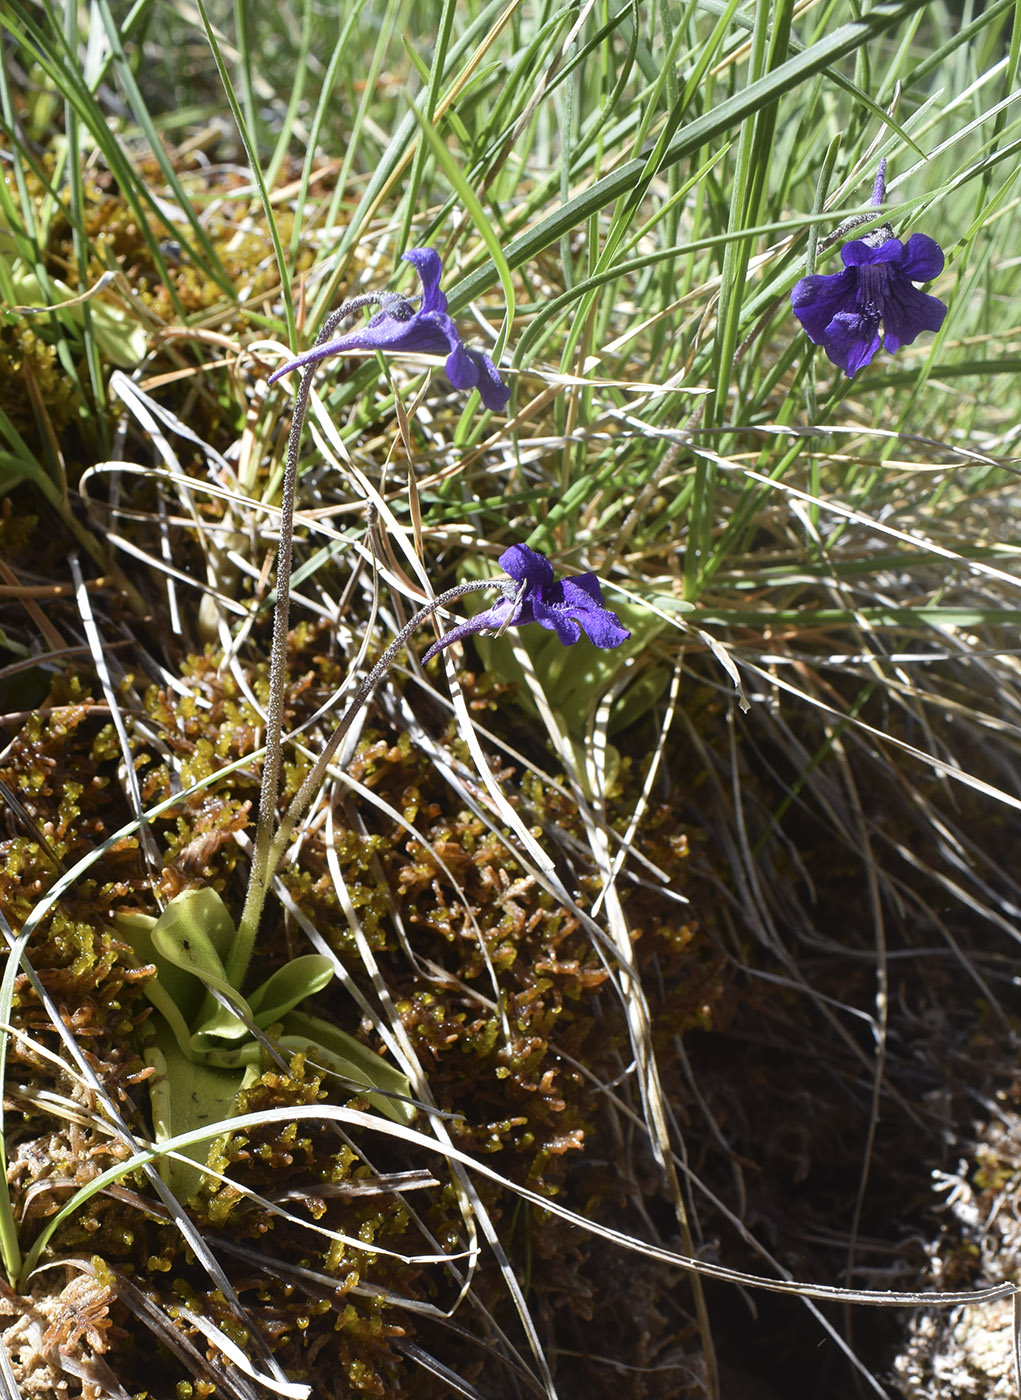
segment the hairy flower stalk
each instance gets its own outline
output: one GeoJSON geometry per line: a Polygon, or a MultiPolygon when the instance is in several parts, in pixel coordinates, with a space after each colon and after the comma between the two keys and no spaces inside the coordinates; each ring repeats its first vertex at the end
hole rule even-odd
{"type": "MultiPolygon", "coordinates": [[[[870,363],[882,343],[889,354],[914,341],[923,331],[939,331],[948,310],[942,301],[921,291],[913,284],[930,281],[942,272],[945,256],[936,241],[924,234],[914,234],[904,243],[894,237],[890,225],[881,225],[861,239],[848,242],[841,249],[844,272],[808,275],[796,282],[791,294],[792,308],[812,342],[823,346],[829,359],[851,377],[870,363]]],[[[873,206],[879,209],[885,196],[885,158],[880,165],[872,196],[873,206]]]]}
{"type": "Polygon", "coordinates": [[[294,509],[300,441],[309,401],[314,368],[324,358],[362,348],[392,353],[447,353],[446,371],[453,385],[462,389],[478,388],[486,408],[501,410],[510,395],[489,355],[465,347],[447,310],[447,299],[438,286],[443,264],[433,249],[416,249],[404,254],[419,273],[423,288],[422,306],[417,312],[407,298],[391,293],[362,295],[345,301],[325,322],[312,349],[286,363],[269,378],[271,383],[294,368],[300,371],[285,459],[276,583],[277,592],[271,648],[264,765],[251,870],[238,936],[227,962],[227,971],[233,985],[241,988],[252,952],[269,884],[279,859],[280,837],[273,834],[281,762],[294,509]],[[374,304],[383,308],[363,329],[333,340],[340,322],[361,309],[374,304]]]}
{"type": "MultiPolygon", "coordinates": [[[[258,817],[247,894],[238,937],[228,959],[226,969],[232,985],[241,988],[250,958],[269,882],[269,862],[273,820],[279,787],[285,684],[294,511],[300,441],[312,386],[312,372],[303,373],[296,394],[285,458],[279,528],[280,532],[276,577],[276,597],[270,659],[270,674],[266,725],[265,750],[258,817]]],[[[327,343],[342,320],[376,299],[368,295],[346,300],[324,323],[315,346],[327,343]]]]}
{"type": "Polygon", "coordinates": [[[277,869],[297,824],[315,796],[333,758],[350,728],[353,721],[417,628],[435,612],[469,593],[500,586],[500,581],[487,579],[467,582],[454,587],[426,603],[397,634],[358,687],[332,735],[293,799],[269,846],[267,883],[277,869]]]}

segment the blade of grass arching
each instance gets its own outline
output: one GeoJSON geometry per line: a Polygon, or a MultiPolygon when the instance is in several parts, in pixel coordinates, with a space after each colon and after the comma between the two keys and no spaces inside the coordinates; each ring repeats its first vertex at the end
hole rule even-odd
{"type": "MultiPolygon", "coordinates": [[[[466,171],[466,177],[479,194],[489,196],[491,216],[502,224],[502,242],[511,237],[511,228],[527,223],[531,211],[544,206],[566,179],[592,179],[602,167],[604,141],[601,133],[613,116],[633,68],[637,39],[637,25],[632,23],[628,45],[610,97],[604,101],[603,92],[614,32],[635,12],[623,8],[586,39],[584,46],[572,53],[571,34],[581,34],[581,20],[575,20],[567,35],[560,35],[574,17],[569,11],[558,11],[541,24],[512,62],[503,67],[501,90],[488,114],[488,128],[471,141],[456,110],[447,109],[451,127],[464,149],[484,147],[466,171]],[[587,78],[595,89],[578,102],[580,129],[567,148],[561,135],[565,125],[558,115],[554,120],[556,151],[552,149],[549,114],[542,104],[577,74],[580,93],[587,78]],[[544,180],[536,179],[536,169],[550,171],[544,180]]],[[[452,197],[434,214],[426,234],[430,236],[447,221],[454,202],[452,197]]]]}
{"type": "Polygon", "coordinates": [[[37,488],[64,525],[99,567],[104,570],[107,563],[105,549],[71,510],[63,483],[55,482],[46,472],[5,413],[0,408],[0,441],[5,441],[10,448],[9,452],[0,449],[0,484],[8,491],[20,480],[27,480],[37,488]]]}
{"type": "Polygon", "coordinates": [[[297,331],[295,313],[290,291],[290,277],[274,209],[262,171],[255,137],[246,120],[235,95],[229,72],[214,29],[209,19],[205,0],[195,0],[224,92],[247,155],[252,176],[259,194],[268,232],[271,239],[281,282],[281,294],[287,325],[288,340],[291,345],[297,345],[297,331]]]}
{"type": "MultiPolygon", "coordinates": [[[[376,165],[375,171],[349,220],[343,236],[335,252],[338,270],[317,301],[317,308],[324,306],[335,294],[337,278],[342,274],[345,256],[356,245],[365,225],[385,201],[413,157],[417,142],[414,135],[417,122],[415,114],[408,112],[376,165]]],[[[481,34],[482,40],[454,78],[436,107],[435,119],[438,123],[472,77],[520,6],[522,0],[509,0],[490,29],[489,16],[499,10],[500,0],[493,0],[450,48],[449,63],[460,62],[481,34]]]]}
{"type": "MultiPolygon", "coordinates": [[[[731,197],[727,230],[730,238],[724,249],[710,379],[713,394],[706,406],[705,424],[709,428],[721,426],[726,414],[734,368],[734,357],[740,336],[745,289],[752,243],[743,230],[760,222],[762,197],[772,160],[777,111],[776,101],[759,106],[751,120],[741,126],[731,178],[731,197]]],[[[777,5],[765,0],[758,0],[751,45],[750,74],[752,82],[763,80],[781,64],[780,54],[786,51],[792,13],[792,0],[777,5]]],[[[706,543],[696,532],[696,549],[706,543]]]]}
{"type": "MultiPolygon", "coordinates": [[[[570,193],[570,176],[571,154],[575,144],[577,113],[576,107],[578,78],[573,68],[565,79],[563,120],[561,130],[561,151],[560,196],[561,202],[566,202],[570,193]]],[[[569,289],[574,280],[573,263],[570,233],[565,230],[560,237],[560,265],[564,286],[569,289]]],[[[561,363],[565,366],[570,362],[566,353],[561,363]]]]}
{"type": "MultiPolygon", "coordinates": [[[[46,240],[45,230],[39,229],[39,205],[29,193],[26,176],[29,169],[36,173],[50,193],[50,206],[55,210],[60,208],[54,189],[44,172],[39,171],[33,152],[28,151],[20,139],[20,127],[14,117],[15,108],[8,85],[7,64],[0,64],[3,117],[14,158],[12,164],[20,207],[19,216],[6,180],[1,181],[0,205],[7,220],[6,230],[11,236],[26,268],[31,269],[47,303],[60,300],[53,286],[41,250],[46,240]]],[[[81,391],[75,356],[68,345],[65,326],[55,315],[50,322],[55,331],[55,342],[62,366],[72,383],[81,391]]],[[[12,307],[19,301],[6,257],[0,257],[3,269],[0,279],[8,306],[12,307]]],[[[81,240],[81,219],[72,217],[73,236],[78,244],[81,240]]],[[[97,403],[103,399],[101,379],[92,378],[97,403]]],[[[73,149],[73,132],[68,128],[64,152],[73,149]]],[[[105,433],[105,422],[100,414],[101,432],[105,433]]],[[[38,483],[38,472],[34,471],[31,476],[38,483]]],[[[60,499],[62,507],[66,502],[61,491],[60,499]]]]}
{"type": "Polygon", "coordinates": [[[251,28],[254,7],[242,0],[233,0],[232,6],[237,54],[237,61],[234,67],[240,89],[239,109],[243,111],[247,130],[250,134],[254,147],[258,151],[258,120],[252,78],[252,37],[251,28]]]}
{"type": "MultiPolygon", "coordinates": [[[[286,109],[277,141],[265,173],[265,183],[269,191],[275,189],[281,167],[286,157],[297,115],[304,101],[313,29],[311,0],[304,0],[300,33],[294,60],[294,75],[286,109]]],[[[250,130],[257,130],[249,116],[250,130]]],[[[242,3],[240,9],[248,9],[242,3]]]]}
{"type": "MultiPolygon", "coordinates": [[[[652,121],[662,93],[666,92],[668,100],[667,120],[651,151],[644,160],[642,172],[615,212],[600,255],[600,266],[607,259],[612,258],[631,226],[635,213],[645,197],[649,185],[660,172],[671,137],[683,118],[686,107],[677,96],[674,71],[676,56],[687,36],[680,26],[671,38],[667,52],[663,58],[661,74],[650,95],[645,110],[645,116],[639,130],[636,144],[641,144],[652,121]]],[[[560,237],[568,237],[571,230],[565,229],[560,237]]],[[[562,195],[561,206],[565,206],[569,201],[562,195]]],[[[730,0],[731,5],[736,7],[740,0],[730,0]]]]}
{"type": "MultiPolygon", "coordinates": [[[[519,54],[489,112],[489,128],[481,137],[501,154],[492,159],[488,150],[483,160],[489,169],[487,180],[506,179],[506,189],[519,202],[522,182],[535,188],[534,169],[550,170],[561,162],[547,149],[533,150],[538,106],[577,74],[582,88],[587,77],[600,84],[597,95],[587,98],[593,114],[583,122],[578,142],[588,150],[604,126],[612,118],[634,65],[638,39],[638,0],[611,16],[566,60],[562,44],[559,55],[555,52],[559,34],[574,18],[569,11],[557,11],[541,23],[519,54]],[[630,18],[631,34],[612,93],[606,101],[601,100],[604,71],[613,49],[613,35],[630,18]]],[[[555,182],[560,179],[559,171],[549,177],[555,182]]],[[[579,113],[587,109],[583,100],[579,113]]]]}
{"type": "MultiPolygon", "coordinates": [[[[724,249],[709,374],[711,393],[705,405],[705,424],[709,429],[721,427],[727,413],[744,306],[751,241],[744,230],[757,222],[767,172],[772,163],[772,145],[776,119],[776,102],[770,102],[757,109],[752,119],[741,125],[731,177],[731,193],[727,230],[729,237],[724,249]]],[[[684,562],[684,593],[689,601],[698,596],[701,577],[712,553],[711,537],[715,524],[715,466],[711,458],[699,457],[696,461],[690,508],[688,540],[684,562]]],[[[766,78],[779,64],[779,55],[786,51],[792,6],[789,0],[775,7],[769,0],[757,0],[748,71],[753,84],[766,78]]]]}
{"type": "MultiPolygon", "coordinates": [[[[530,36],[521,35],[524,47],[518,52],[516,64],[493,98],[488,114],[489,138],[501,152],[492,163],[492,174],[508,178],[508,189],[519,190],[525,158],[524,151],[533,151],[535,111],[539,103],[561,78],[563,68],[550,78],[551,58],[557,35],[570,18],[565,13],[555,13],[552,17],[542,18],[530,36]],[[522,72],[531,76],[531,89],[527,101],[521,106],[519,76],[522,72]]],[[[539,152],[538,159],[542,169],[549,169],[549,162],[542,159],[546,152],[539,152]]]]}
{"type": "MultiPolygon", "coordinates": [[[[295,214],[289,251],[292,264],[296,257],[300,242],[311,176],[315,166],[321,131],[328,112],[335,99],[334,92],[341,67],[349,58],[348,47],[351,33],[368,0],[357,0],[349,7],[344,25],[334,44],[329,64],[323,79],[315,113],[310,127],[305,158],[303,162],[299,191],[295,205],[295,214]]],[[[357,149],[363,112],[360,107],[345,151],[344,160],[333,197],[334,202],[343,197],[351,162],[357,149]]],[[[332,206],[326,222],[332,224],[336,216],[336,210],[332,206]]],[[[374,78],[370,68],[367,94],[374,87],[374,78]]],[[[281,137],[281,150],[285,146],[281,137]]],[[[267,180],[271,188],[274,182],[267,180]]]]}
{"type": "MultiPolygon", "coordinates": [[[[0,65],[0,112],[7,141],[14,157],[10,164],[11,177],[0,181],[0,207],[4,220],[4,235],[13,239],[18,255],[38,275],[42,263],[34,203],[30,197],[26,177],[33,164],[29,153],[22,157],[23,143],[20,138],[20,125],[15,116],[15,105],[9,84],[9,64],[3,61],[0,65]],[[12,177],[18,196],[16,206],[8,180],[12,177]]],[[[5,254],[0,260],[3,266],[4,296],[8,305],[14,305],[18,299],[10,283],[8,258],[5,254]]]]}
{"type": "MultiPolygon", "coordinates": [[[[361,154],[363,132],[376,96],[376,85],[396,28],[400,28],[400,17],[405,0],[388,0],[385,16],[379,21],[377,38],[349,135],[345,139],[345,148],[342,166],[325,219],[326,227],[336,227],[342,207],[348,199],[347,187],[352,169],[358,159],[379,175],[380,159],[361,154]]],[[[350,215],[344,214],[345,233],[333,254],[336,264],[333,273],[320,290],[310,310],[310,323],[316,327],[324,317],[328,306],[332,304],[339,284],[345,274],[347,255],[355,244],[346,242],[346,233],[350,231],[350,215]]],[[[386,149],[391,150],[401,131],[400,127],[386,149]]],[[[405,124],[409,133],[413,127],[413,119],[406,117],[405,124]]]]}
{"type": "MultiPolygon", "coordinates": [[[[631,21],[631,36],[628,42],[628,47],[612,90],[591,125],[586,124],[583,129],[583,137],[586,143],[591,143],[600,135],[621,101],[635,65],[639,33],[639,9],[638,0],[633,0],[629,14],[631,21]]],[[[605,56],[612,41],[613,31],[624,21],[626,10],[622,9],[594,38],[592,47],[599,46],[599,51],[605,56]]],[[[576,59],[579,65],[585,61],[587,50],[583,48],[576,59]]],[[[597,172],[600,164],[597,160],[593,167],[597,172]]]]}
{"type": "MultiPolygon", "coordinates": [[[[800,84],[844,58],[914,13],[927,0],[884,0],[860,18],[843,25],[777,67],[772,72],[715,105],[712,110],[688,123],[672,140],[663,156],[661,171],[695,154],[702,145],[712,142],[763,107],[794,91],[800,84]]],[[[538,257],[547,248],[558,242],[564,229],[575,228],[632,190],[643,172],[645,161],[630,160],[582,191],[511,242],[503,251],[507,264],[513,270],[538,257]]],[[[491,287],[498,276],[494,262],[487,262],[463,280],[449,296],[452,315],[491,287]]]]}
{"type": "MultiPolygon", "coordinates": [[[[975,1305],[1014,1295],[1016,1287],[1012,1280],[970,1290],[899,1292],[802,1283],[788,1276],[779,1278],[752,1274],[684,1254],[663,1245],[647,1242],[618,1229],[590,1220],[561,1204],[555,1196],[546,1196],[505,1176],[485,1162],[444,1141],[358,1109],[326,1103],[311,1105],[301,1104],[238,1115],[228,1120],[232,1131],[241,1133],[271,1124],[334,1122],[349,1130],[359,1128],[436,1155],[506,1189],[533,1206],[630,1253],[711,1278],[772,1293],[890,1307],[975,1305]]],[[[97,1194],[123,1177],[169,1153],[182,1151],[210,1140],[223,1131],[223,1124],[214,1124],[174,1136],[162,1144],[139,1147],[134,1156],[105,1170],[77,1192],[43,1228],[47,1244],[54,1230],[97,1194]]],[[[819,706],[826,712],[838,714],[827,706],[819,706]]]]}
{"type": "MultiPolygon", "coordinates": [[[[827,72],[827,79],[841,89],[851,98],[853,103],[872,114],[878,125],[891,128],[921,157],[923,153],[914,143],[908,134],[886,108],[883,101],[873,95],[837,68],[827,72]]],[[[816,34],[825,33],[836,5],[835,0],[828,8],[816,13],[816,34]]],[[[901,50],[906,50],[924,16],[924,7],[916,12],[908,27],[908,36],[901,45],[901,50]]],[[[793,34],[788,34],[787,41],[788,49],[794,53],[804,52],[806,45],[793,34]]],[[[744,25],[750,32],[754,26],[754,20],[750,17],[739,13],[735,18],[735,23],[744,25]]],[[[895,60],[890,72],[899,71],[895,60]]],[[[714,73],[723,72],[723,64],[714,73]]],[[[719,5],[714,3],[713,10],[719,9],[719,5]]],[[[884,101],[889,102],[889,95],[884,101]]]]}
{"type": "MultiPolygon", "coordinates": [[[[674,247],[666,247],[601,269],[548,302],[529,319],[515,345],[513,364],[517,367],[523,366],[542,344],[543,337],[550,333],[557,319],[576,302],[604,288],[607,284],[667,261],[677,261],[703,250],[724,247],[729,237],[725,232],[689,241],[674,247]]],[[[694,189],[726,152],[715,151],[678,191],[679,198],[694,189]]],[[[767,237],[790,233],[790,222],[768,223],[745,231],[748,237],[767,237]]],[[[654,216],[628,240],[628,247],[640,242],[638,234],[655,229],[658,216],[654,216]]],[[[628,336],[619,336],[612,344],[613,351],[618,352],[627,342],[628,336]]],[[[832,223],[832,215],[826,212],[817,219],[828,226],[832,223]]],[[[809,220],[800,220],[802,227],[809,220]]]]}
{"type": "MultiPolygon", "coordinates": [[[[8,1162],[6,1148],[6,1125],[3,1105],[0,1101],[0,1210],[0,1257],[8,1283],[14,1285],[21,1271],[23,1262],[8,1181],[8,1162]]],[[[3,1072],[6,1064],[9,1034],[7,1027],[11,1026],[13,985],[8,996],[6,987],[0,990],[0,1083],[4,1083],[3,1072]]]]}
{"type": "MultiPolygon", "coordinates": [[[[857,104],[873,112],[877,122],[893,129],[921,158],[923,153],[903,127],[874,103],[870,97],[834,68],[827,68],[826,79],[845,89],[857,104]]],[[[514,223],[525,224],[536,209],[544,208],[556,192],[560,176],[555,172],[542,181],[530,180],[530,189],[526,199],[515,206],[514,223]]],[[[641,122],[641,114],[650,105],[647,91],[632,99],[633,111],[605,136],[609,150],[619,149],[625,138],[641,122]]],[[[653,60],[647,49],[638,44],[635,52],[645,55],[642,67],[654,89],[662,78],[661,65],[653,60]]],[[[743,24],[750,28],[752,22],[737,9],[730,17],[732,24],[743,24]]],[[[806,47],[792,37],[788,45],[794,53],[803,53],[806,47]]],[[[681,108],[685,110],[691,98],[689,82],[680,101],[681,108]]],[[[728,15],[733,7],[733,0],[725,7],[715,4],[710,7],[715,13],[725,10],[728,15]]],[[[702,100],[704,108],[712,108],[716,105],[703,90],[702,100]]],[[[587,173],[583,167],[571,172],[579,180],[587,173]]],[[[609,118],[609,111],[595,129],[600,129],[609,118]]],[[[540,160],[539,164],[544,167],[550,164],[549,160],[540,160]]],[[[713,71],[720,72],[726,67],[724,63],[713,71]]]]}
{"type": "MultiPolygon", "coordinates": [[[[453,25],[459,7],[458,0],[445,0],[439,18],[426,89],[418,100],[417,109],[421,114],[420,125],[424,122],[431,128],[435,118],[453,25]]],[[[402,199],[403,211],[400,218],[398,246],[401,250],[407,247],[419,202],[418,194],[422,181],[427,151],[427,143],[419,141],[416,146],[409,177],[402,199]]],[[[412,47],[405,37],[405,47],[410,51],[412,47]]]]}
{"type": "MultiPolygon", "coordinates": [[[[1016,90],[1021,70],[1021,4],[1017,0],[1013,0],[1014,19],[1011,29],[1011,37],[1007,71],[1007,84],[1008,90],[1016,90]]],[[[1010,8],[1009,0],[1001,0],[1004,10],[1010,8]]]]}
{"type": "MultiPolygon", "coordinates": [[[[821,607],[756,609],[700,607],[698,613],[699,624],[759,628],[767,618],[771,626],[788,626],[804,629],[853,626],[857,617],[875,628],[917,636],[921,627],[935,628],[1016,627],[1021,621],[1021,608],[948,606],[920,604],[914,607],[882,607],[860,606],[853,610],[821,607]]],[[[917,565],[917,558],[907,562],[917,565]]]]}
{"type": "MultiPolygon", "coordinates": [[[[988,5],[979,16],[957,29],[949,40],[913,64],[910,69],[912,83],[917,83],[943,66],[950,55],[960,48],[969,48],[977,35],[1000,17],[1014,11],[1016,15],[1012,29],[1012,49],[1017,37],[1021,16],[1018,12],[1017,0],[996,0],[988,5]]],[[[880,92],[878,100],[888,100],[892,93],[892,87],[890,92],[880,92]]]]}

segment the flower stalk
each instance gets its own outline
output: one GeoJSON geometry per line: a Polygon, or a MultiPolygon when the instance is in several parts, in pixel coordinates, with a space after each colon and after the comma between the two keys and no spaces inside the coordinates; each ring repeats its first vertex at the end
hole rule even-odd
{"type": "MultiPolygon", "coordinates": [[[[248,888],[241,928],[252,930],[247,949],[240,937],[231,956],[227,969],[235,986],[240,987],[250,956],[267,889],[273,821],[279,789],[286,680],[287,641],[289,628],[290,581],[293,552],[293,526],[300,441],[312,387],[312,369],[302,374],[296,393],[285,459],[282,488],[276,580],[276,597],[270,655],[270,672],[265,735],[265,749],[258,816],[248,888]]],[[[315,345],[327,344],[340,323],[361,308],[379,301],[375,296],[365,295],[346,300],[324,323],[315,345]]]]}
{"type": "Polygon", "coordinates": [[[294,512],[300,443],[316,366],[324,359],[359,349],[398,353],[447,353],[446,371],[454,387],[463,389],[478,388],[486,408],[502,410],[510,395],[490,357],[464,346],[447,309],[446,298],[438,286],[443,264],[433,249],[417,249],[404,254],[419,274],[423,288],[422,306],[417,312],[408,299],[396,293],[366,294],[346,300],[324,323],[312,348],[270,375],[271,383],[292,369],[300,370],[285,458],[280,517],[280,529],[262,781],[250,876],[239,931],[225,969],[232,984],[240,989],[250,961],[269,885],[294,829],[350,725],[412,631],[438,608],[467,592],[494,586],[490,580],[459,586],[427,604],[400,633],[362,683],[338,727],[274,835],[274,822],[280,786],[294,512]],[[334,339],[339,324],[358,311],[374,304],[383,308],[362,330],[334,339]]]}

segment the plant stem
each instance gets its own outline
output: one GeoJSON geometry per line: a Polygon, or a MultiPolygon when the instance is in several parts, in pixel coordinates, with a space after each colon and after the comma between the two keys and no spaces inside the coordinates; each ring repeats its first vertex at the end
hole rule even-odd
{"type": "MultiPolygon", "coordinates": [[[[264,849],[253,859],[253,866],[244,910],[236,938],[227,962],[227,978],[233,986],[240,988],[252,951],[269,884],[278,867],[297,824],[311,803],[333,758],[349,730],[354,719],[414,631],[435,612],[469,593],[502,586],[501,578],[465,582],[428,601],[396,635],[358,687],[332,735],[293,799],[275,834],[266,833],[264,849]],[[261,861],[256,880],[256,858],[261,861]]],[[[260,833],[263,825],[260,812],[260,833]]]]}
{"type": "MultiPolygon", "coordinates": [[[[315,366],[303,369],[296,393],[285,459],[280,518],[280,535],[276,579],[276,599],[270,657],[270,675],[267,711],[265,753],[256,834],[242,926],[251,930],[251,943],[243,953],[231,958],[231,970],[240,968],[242,975],[247,966],[270,875],[267,871],[280,776],[289,619],[289,590],[293,550],[293,524],[300,442],[310,396],[315,366]]],[[[313,348],[317,348],[328,341],[341,321],[363,307],[374,303],[379,299],[371,294],[346,300],[323,324],[313,348]]],[[[242,983],[232,979],[232,984],[240,988],[242,983]]]]}

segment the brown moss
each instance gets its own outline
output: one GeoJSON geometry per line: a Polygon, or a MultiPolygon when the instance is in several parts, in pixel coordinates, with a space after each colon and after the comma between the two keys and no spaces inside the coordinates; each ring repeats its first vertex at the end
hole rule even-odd
{"type": "Polygon", "coordinates": [[[9,324],[0,327],[0,408],[23,438],[35,441],[39,419],[32,404],[44,405],[50,430],[57,435],[63,433],[76,412],[80,399],[73,383],[59,363],[56,347],[48,343],[31,327],[9,324]]]}

